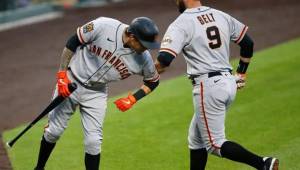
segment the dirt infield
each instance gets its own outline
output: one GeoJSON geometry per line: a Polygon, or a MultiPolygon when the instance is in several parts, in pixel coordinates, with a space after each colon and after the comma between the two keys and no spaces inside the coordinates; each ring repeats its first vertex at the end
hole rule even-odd
{"type": "MultiPolygon", "coordinates": [[[[172,0],[154,0],[150,1],[132,0],[128,1],[99,8],[81,9],[67,11],[63,18],[20,28],[9,30],[4,32],[0,32],[0,62],[1,66],[0,83],[1,88],[0,105],[1,110],[0,117],[0,132],[17,126],[33,119],[49,101],[55,82],[55,74],[58,68],[60,55],[66,40],[71,34],[75,33],[75,28],[99,16],[105,16],[117,18],[125,23],[129,23],[133,17],[146,16],[153,18],[160,28],[162,35],[169,24],[175,19],[178,14],[172,0]]],[[[214,7],[230,13],[235,17],[248,24],[250,28],[249,34],[254,36],[256,51],[300,36],[300,24],[299,20],[300,0],[223,0],[221,1],[211,1],[205,5],[214,7]]],[[[113,83],[110,87],[110,95],[114,95],[140,86],[141,82],[141,78],[133,77],[121,83],[113,83]]],[[[184,74],[186,68],[185,63],[182,57],[178,57],[171,67],[169,72],[163,75],[161,79],[167,79],[175,76],[179,74],[184,74]]],[[[11,167],[2,144],[1,143],[2,139],[0,134],[0,170],[10,170],[11,167]]],[[[232,54],[238,56],[238,49],[235,47],[232,54]]]]}

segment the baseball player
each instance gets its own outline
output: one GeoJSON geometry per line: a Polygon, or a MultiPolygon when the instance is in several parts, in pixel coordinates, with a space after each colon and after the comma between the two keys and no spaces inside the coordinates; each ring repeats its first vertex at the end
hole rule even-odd
{"type": "Polygon", "coordinates": [[[190,151],[190,170],[200,170],[205,169],[207,158],[207,153],[209,153],[235,161],[247,164],[259,170],[277,170],[279,165],[278,159],[271,157],[262,157],[250,152],[237,143],[227,140],[225,134],[225,118],[226,112],[236,95],[236,90],[245,86],[246,72],[251,58],[253,54],[253,42],[247,32],[248,27],[229,15],[221,11],[206,6],[202,6],[200,0],[176,0],[177,5],[181,14],[169,27],[166,32],[162,41],[159,55],[155,64],[159,73],[163,72],[177,55],[182,52],[187,64],[187,73],[193,84],[193,93],[194,115],[190,125],[188,139],[190,151]],[[232,67],[229,62],[229,46],[231,40],[240,46],[240,59],[236,75],[232,76],[232,67]]]}
{"type": "Polygon", "coordinates": [[[127,97],[119,99],[114,102],[121,111],[125,111],[129,109],[139,100],[155,89],[159,83],[159,77],[148,49],[157,49],[161,45],[157,41],[157,37],[159,32],[155,23],[151,19],[144,17],[135,18],[129,26],[114,19],[104,17],[100,17],[78,28],[77,33],[69,39],[62,53],[62,58],[59,70],[57,74],[57,85],[54,97],[61,95],[68,98],[60,105],[49,114],[49,121],[44,132],[41,143],[38,160],[35,170],[40,170],[44,169],[46,163],[57,141],[64,131],[70,118],[78,105],[79,108],[84,135],[85,157],[85,165],[87,170],[99,170],[101,146],[103,136],[103,125],[107,104],[107,83],[125,79],[134,74],[142,75],[144,83],[140,89],[134,94],[129,94],[127,97]],[[77,90],[70,95],[67,85],[71,82],[75,82],[78,86],[77,90]]]}

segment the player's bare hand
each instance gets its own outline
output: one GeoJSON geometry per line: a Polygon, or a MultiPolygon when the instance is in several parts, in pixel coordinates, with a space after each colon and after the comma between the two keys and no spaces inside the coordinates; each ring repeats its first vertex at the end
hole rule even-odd
{"type": "Polygon", "coordinates": [[[157,59],[155,62],[155,67],[158,73],[160,74],[164,72],[165,72],[165,68],[157,59]]]}
{"type": "Polygon", "coordinates": [[[67,76],[67,71],[59,71],[57,74],[57,80],[58,92],[60,96],[67,97],[71,94],[68,88],[68,83],[69,85],[70,81],[67,76]]]}
{"type": "Polygon", "coordinates": [[[129,109],[136,103],[136,100],[134,96],[130,94],[127,96],[129,97],[117,99],[114,103],[119,110],[123,112],[127,111],[129,109]]]}
{"type": "Polygon", "coordinates": [[[246,74],[242,74],[238,73],[234,75],[237,86],[237,89],[243,89],[241,88],[245,87],[246,83],[246,74]]]}

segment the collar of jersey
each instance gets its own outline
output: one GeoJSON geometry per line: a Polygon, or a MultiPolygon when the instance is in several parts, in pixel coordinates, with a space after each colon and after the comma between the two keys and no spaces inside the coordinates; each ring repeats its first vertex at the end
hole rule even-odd
{"type": "Polygon", "coordinates": [[[123,38],[122,40],[123,34],[123,33],[125,30],[127,26],[127,25],[122,23],[122,25],[121,25],[119,30],[117,34],[118,34],[117,41],[117,45],[118,47],[116,48],[124,48],[123,45],[124,47],[123,38]]]}
{"type": "Polygon", "coordinates": [[[184,12],[185,13],[199,13],[204,12],[210,9],[210,7],[202,6],[199,7],[186,9],[184,12]]]}

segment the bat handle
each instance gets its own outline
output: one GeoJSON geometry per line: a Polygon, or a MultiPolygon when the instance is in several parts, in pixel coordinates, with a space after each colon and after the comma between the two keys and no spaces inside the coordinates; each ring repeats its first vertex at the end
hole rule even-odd
{"type": "Polygon", "coordinates": [[[71,93],[77,89],[77,84],[75,83],[70,83],[69,85],[68,83],[68,88],[71,93]]]}

